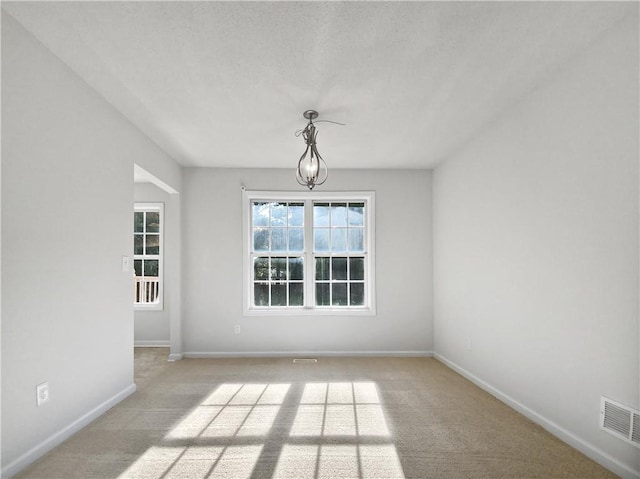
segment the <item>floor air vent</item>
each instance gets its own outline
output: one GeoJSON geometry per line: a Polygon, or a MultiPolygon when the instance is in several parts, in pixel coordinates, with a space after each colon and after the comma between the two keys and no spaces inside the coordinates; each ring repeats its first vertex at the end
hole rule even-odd
{"type": "Polygon", "coordinates": [[[602,429],[640,448],[640,412],[622,404],[602,396],[601,401],[601,412],[600,410],[601,420],[600,425],[602,429]]]}

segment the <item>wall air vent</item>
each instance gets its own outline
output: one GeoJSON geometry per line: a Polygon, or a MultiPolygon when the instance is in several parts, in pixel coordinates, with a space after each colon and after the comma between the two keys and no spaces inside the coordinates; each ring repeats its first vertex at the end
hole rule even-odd
{"type": "Polygon", "coordinates": [[[640,445],[640,413],[634,413],[633,416],[633,423],[632,428],[631,441],[637,445],[640,445]]]}
{"type": "Polygon", "coordinates": [[[622,404],[602,396],[601,400],[600,423],[600,428],[640,448],[640,412],[622,404]]]}

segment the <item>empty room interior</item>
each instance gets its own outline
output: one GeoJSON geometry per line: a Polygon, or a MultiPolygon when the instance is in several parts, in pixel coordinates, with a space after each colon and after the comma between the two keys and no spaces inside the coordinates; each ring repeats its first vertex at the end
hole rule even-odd
{"type": "Polygon", "coordinates": [[[1,478],[227,478],[640,478],[640,4],[636,2],[57,2],[1,2],[1,478]]]}

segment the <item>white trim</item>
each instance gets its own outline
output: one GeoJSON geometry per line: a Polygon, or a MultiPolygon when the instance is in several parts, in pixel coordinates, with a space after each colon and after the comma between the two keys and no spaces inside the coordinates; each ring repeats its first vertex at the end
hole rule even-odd
{"type": "Polygon", "coordinates": [[[242,193],[243,268],[243,317],[278,316],[376,316],[376,299],[375,210],[376,196],[375,191],[341,191],[319,192],[281,191],[270,191],[248,190],[243,185],[241,189],[242,193]],[[310,260],[313,256],[310,238],[313,230],[313,222],[308,228],[305,224],[305,250],[302,254],[305,258],[305,278],[311,278],[304,281],[305,289],[305,307],[273,308],[257,308],[252,306],[251,265],[251,250],[250,233],[252,229],[250,208],[251,202],[257,200],[274,201],[305,202],[305,222],[313,218],[309,205],[314,201],[363,201],[367,204],[366,213],[366,249],[364,253],[365,261],[365,278],[367,305],[363,307],[313,307],[313,276],[311,272],[312,264],[310,260]]]}
{"type": "Polygon", "coordinates": [[[2,469],[2,478],[9,478],[16,474],[37,460],[55,447],[59,445],[100,416],[136,391],[136,385],[132,384],[63,428],[32,448],[2,469]]]}
{"type": "Polygon", "coordinates": [[[303,308],[303,307],[277,308],[274,307],[266,309],[260,309],[256,308],[243,311],[245,317],[265,317],[274,316],[281,317],[285,316],[289,317],[330,316],[344,316],[345,318],[359,316],[376,316],[376,311],[370,308],[356,307],[333,308],[329,307],[303,308]]]}
{"type": "Polygon", "coordinates": [[[170,347],[170,341],[168,340],[135,340],[134,343],[134,347],[147,347],[151,348],[152,347],[156,348],[161,347],[170,347]]]}
{"type": "MultiPolygon", "coordinates": [[[[164,225],[165,221],[165,213],[164,215],[165,205],[163,202],[134,202],[134,212],[159,212],[159,220],[160,224],[158,233],[160,242],[159,254],[157,255],[136,255],[134,250],[133,258],[134,264],[136,260],[154,260],[157,256],[158,264],[158,302],[154,303],[139,303],[133,302],[134,311],[164,311],[164,269],[165,229],[164,225]]],[[[146,225],[143,237],[146,238],[146,225]]],[[[133,231],[134,236],[137,232],[133,231]]],[[[135,275],[135,266],[134,267],[134,277],[135,275]]]]}
{"type": "Polygon", "coordinates": [[[279,351],[253,351],[231,352],[186,352],[182,355],[186,358],[196,359],[205,358],[297,358],[302,357],[306,358],[329,357],[432,357],[434,353],[431,351],[409,350],[411,351],[279,351]]]}
{"type": "Polygon", "coordinates": [[[178,360],[182,360],[184,357],[185,356],[181,353],[170,353],[167,360],[170,362],[173,362],[178,360]]]}
{"type": "Polygon", "coordinates": [[[438,353],[433,353],[436,359],[448,367],[457,372],[470,381],[543,428],[561,440],[584,454],[588,457],[614,473],[625,479],[640,479],[640,471],[635,471],[603,451],[526,406],[476,376],[438,353]]]}

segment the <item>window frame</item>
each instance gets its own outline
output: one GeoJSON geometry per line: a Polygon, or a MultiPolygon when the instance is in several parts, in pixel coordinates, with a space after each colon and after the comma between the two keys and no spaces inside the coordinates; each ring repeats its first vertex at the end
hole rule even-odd
{"type": "MultiPolygon", "coordinates": [[[[154,303],[139,303],[135,302],[135,296],[133,303],[135,311],[164,311],[164,244],[165,240],[164,229],[164,203],[158,202],[134,202],[134,217],[136,212],[159,212],[159,251],[158,255],[135,254],[135,249],[133,256],[134,265],[133,270],[134,282],[136,277],[135,270],[135,260],[158,260],[158,301],[154,303]]],[[[134,226],[133,235],[137,233],[134,226]]]]}
{"type": "MultiPolygon", "coordinates": [[[[328,192],[260,191],[246,190],[243,186],[242,191],[243,277],[243,316],[376,316],[375,259],[375,191],[341,192],[336,191],[328,192]],[[304,203],[304,249],[300,254],[284,251],[281,255],[269,252],[269,256],[300,256],[304,258],[304,297],[303,306],[273,306],[261,307],[253,305],[253,297],[252,226],[252,203],[261,201],[272,202],[304,203]],[[351,256],[364,256],[365,269],[364,276],[365,305],[361,306],[315,306],[315,255],[313,249],[313,202],[348,203],[365,202],[365,230],[364,235],[365,251],[351,256]]],[[[334,256],[349,257],[349,252],[332,254],[334,256]]],[[[319,252],[317,256],[328,256],[327,252],[319,252]]]]}

